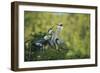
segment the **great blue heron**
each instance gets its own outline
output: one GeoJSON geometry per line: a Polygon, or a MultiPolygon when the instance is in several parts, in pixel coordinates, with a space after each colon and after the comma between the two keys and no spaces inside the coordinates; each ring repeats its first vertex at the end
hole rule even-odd
{"type": "Polygon", "coordinates": [[[56,47],[56,49],[58,49],[58,45],[59,45],[63,42],[61,41],[59,36],[63,28],[62,22],[61,24],[60,22],[57,26],[57,28],[55,32],[52,32],[52,36],[50,42],[50,44],[56,47]]]}
{"type": "Polygon", "coordinates": [[[62,23],[59,23],[56,28],[56,31],[53,31],[53,28],[51,28],[49,29],[47,34],[42,38],[38,40],[34,43],[34,46],[38,48],[37,49],[43,50],[45,45],[47,45],[47,44],[51,46],[51,47],[54,46],[55,46],[56,49],[58,49],[58,45],[61,45],[63,42],[60,38],[59,36],[63,28],[63,27],[62,23]]]}
{"type": "Polygon", "coordinates": [[[56,49],[56,51],[62,53],[60,52],[65,52],[66,48],[67,50],[66,45],[63,40],[62,41],[60,35],[63,28],[63,24],[62,23],[58,23],[56,27],[56,29],[54,32],[54,27],[50,28],[46,34],[40,38],[38,38],[38,39],[34,41],[34,38],[31,43],[30,41],[31,47],[30,45],[30,50],[29,59],[32,60],[33,60],[32,56],[36,57],[37,60],[38,56],[39,58],[41,53],[46,53],[44,52],[47,48],[48,49],[52,48],[50,49],[56,49]],[[47,46],[47,47],[46,48],[46,46],[47,46]],[[65,46],[65,47],[64,48],[64,46],[65,46]],[[65,49],[65,50],[64,51],[64,49],[65,49]],[[32,54],[32,52],[33,52],[33,53],[32,54]],[[32,55],[33,54],[35,55],[32,55]]]}

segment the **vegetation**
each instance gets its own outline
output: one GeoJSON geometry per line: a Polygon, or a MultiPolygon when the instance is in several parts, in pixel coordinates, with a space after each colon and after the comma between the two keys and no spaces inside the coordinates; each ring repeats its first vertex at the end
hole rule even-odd
{"type": "Polygon", "coordinates": [[[24,14],[24,49],[25,47],[24,55],[25,61],[35,61],[48,60],[52,60],[69,59],[80,59],[89,58],[90,56],[90,16],[89,14],[73,13],[67,13],[51,12],[41,12],[33,11],[35,12],[29,11],[25,11],[24,14]],[[45,46],[43,50],[40,50],[36,48],[33,44],[38,40],[42,38],[48,33],[48,29],[50,29],[53,25],[54,27],[54,29],[52,30],[56,31],[56,27],[58,23],[62,23],[63,25],[63,29],[60,35],[60,37],[64,42],[63,44],[58,46],[60,48],[56,49],[54,48],[56,47],[51,47],[48,45],[45,46]],[[60,47],[64,47],[63,49],[60,47]]]}

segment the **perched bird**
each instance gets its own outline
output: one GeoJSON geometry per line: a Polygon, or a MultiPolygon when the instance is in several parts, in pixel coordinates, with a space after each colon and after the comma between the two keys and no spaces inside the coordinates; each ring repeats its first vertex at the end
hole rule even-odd
{"type": "Polygon", "coordinates": [[[43,50],[45,45],[49,44],[47,45],[51,46],[55,46],[56,48],[57,49],[58,49],[58,45],[59,45],[63,42],[61,41],[59,36],[63,28],[62,22],[61,24],[60,22],[57,26],[56,31],[54,33],[53,28],[50,28],[47,33],[43,38],[41,38],[35,42],[34,46],[41,50],[42,49],[43,50]]]}
{"type": "Polygon", "coordinates": [[[55,32],[52,33],[52,36],[50,41],[51,45],[55,46],[56,48],[57,49],[58,49],[58,45],[61,43],[60,38],[59,36],[63,28],[63,27],[62,23],[59,23],[57,27],[55,32]]]}

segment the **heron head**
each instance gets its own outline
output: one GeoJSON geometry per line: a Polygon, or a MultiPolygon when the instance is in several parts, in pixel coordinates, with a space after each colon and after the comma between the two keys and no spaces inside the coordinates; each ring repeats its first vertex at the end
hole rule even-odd
{"type": "Polygon", "coordinates": [[[59,23],[57,27],[58,30],[62,30],[63,28],[63,24],[61,23],[59,23]]]}

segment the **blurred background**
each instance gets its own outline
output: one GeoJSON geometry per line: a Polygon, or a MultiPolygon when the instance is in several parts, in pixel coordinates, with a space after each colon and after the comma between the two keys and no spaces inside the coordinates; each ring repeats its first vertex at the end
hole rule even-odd
{"type": "Polygon", "coordinates": [[[24,45],[25,49],[24,54],[25,61],[33,61],[48,60],[52,60],[69,59],[81,59],[90,58],[90,16],[89,14],[73,13],[56,12],[45,12],[29,11],[25,11],[24,14],[24,45]],[[38,50],[39,51],[35,50],[34,51],[34,47],[32,43],[33,43],[41,38],[42,38],[47,34],[49,29],[53,26],[53,30],[56,31],[56,27],[58,23],[62,23],[63,25],[63,29],[61,33],[60,32],[60,37],[64,42],[65,43],[60,46],[65,46],[65,48],[64,49],[60,49],[60,51],[57,50],[57,49],[49,47],[43,51],[42,52],[38,50]]]}

